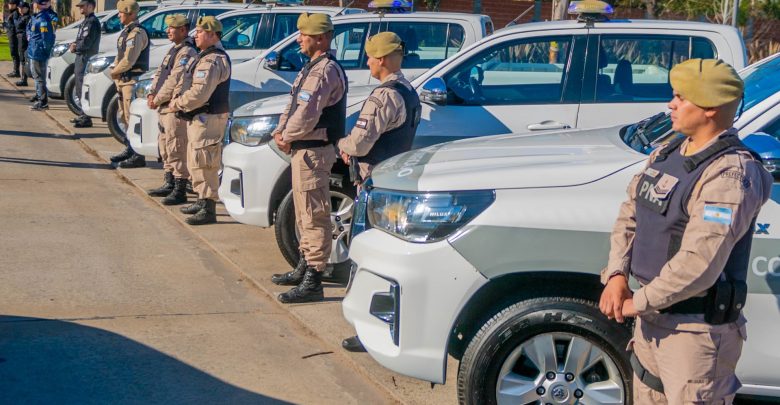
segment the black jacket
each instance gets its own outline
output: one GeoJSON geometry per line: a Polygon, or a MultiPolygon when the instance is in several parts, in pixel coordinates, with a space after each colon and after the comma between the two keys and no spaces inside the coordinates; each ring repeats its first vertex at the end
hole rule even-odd
{"type": "Polygon", "coordinates": [[[13,22],[15,26],[16,35],[24,35],[26,38],[26,28],[31,18],[31,12],[29,11],[25,14],[19,14],[13,22]]]}
{"type": "Polygon", "coordinates": [[[75,53],[79,55],[93,56],[98,53],[100,37],[101,35],[101,26],[100,22],[94,13],[85,17],[84,21],[80,24],[75,42],[75,53]]]}
{"type": "MultiPolygon", "coordinates": [[[[7,17],[7,36],[14,36],[18,31],[17,27],[16,22],[20,15],[19,9],[17,8],[9,13],[7,17]]],[[[24,32],[24,29],[21,30],[24,32]]]]}

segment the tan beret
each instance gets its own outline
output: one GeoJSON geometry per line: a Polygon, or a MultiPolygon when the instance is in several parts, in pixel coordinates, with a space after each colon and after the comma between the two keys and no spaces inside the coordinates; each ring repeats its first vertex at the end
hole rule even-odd
{"type": "Polygon", "coordinates": [[[117,8],[118,12],[121,12],[127,14],[137,14],[140,9],[139,5],[136,0],[119,0],[117,3],[117,8]]]}
{"type": "Polygon", "coordinates": [[[221,22],[213,16],[203,16],[198,19],[197,23],[197,27],[202,29],[203,31],[216,32],[222,32],[223,27],[221,22]]]}
{"type": "Polygon", "coordinates": [[[189,22],[188,18],[182,14],[172,14],[174,15],[169,15],[165,17],[165,23],[168,27],[172,27],[176,28],[188,26],[189,22]]]}
{"type": "Polygon", "coordinates": [[[381,32],[369,38],[366,44],[365,49],[368,56],[375,58],[380,58],[397,51],[403,51],[403,42],[398,35],[392,32],[381,32]]]}
{"type": "Polygon", "coordinates": [[[719,59],[690,59],[675,66],[670,73],[670,82],[673,89],[683,97],[699,107],[706,108],[718,107],[739,99],[743,96],[744,83],[733,67],[719,59]]]}
{"type": "Polygon", "coordinates": [[[297,27],[303,35],[317,35],[332,31],[333,31],[333,25],[330,16],[326,14],[319,14],[301,13],[297,22],[297,27]]]}

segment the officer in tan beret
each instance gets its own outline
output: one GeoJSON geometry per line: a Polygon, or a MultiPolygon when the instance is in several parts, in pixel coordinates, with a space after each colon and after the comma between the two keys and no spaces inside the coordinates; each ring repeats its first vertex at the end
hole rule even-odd
{"type": "Polygon", "coordinates": [[[363,106],[355,126],[348,136],[337,142],[342,158],[346,164],[357,164],[359,168],[359,178],[355,179],[358,184],[369,176],[374,165],[391,157],[410,150],[420,119],[421,108],[418,95],[401,71],[401,67],[404,53],[403,44],[399,36],[392,32],[381,32],[369,38],[365,47],[371,76],[379,80],[381,84],[373,91],[363,106]]]}
{"type": "Polygon", "coordinates": [[[320,301],[324,298],[321,283],[321,277],[331,253],[332,233],[329,179],[331,169],[337,158],[335,147],[337,140],[345,135],[346,102],[347,82],[345,73],[330,51],[333,34],[333,25],[328,15],[303,13],[299,17],[297,25],[300,31],[297,41],[301,48],[301,53],[309,57],[309,61],[295,79],[291,92],[291,101],[282,116],[274,136],[276,146],[283,152],[291,155],[292,179],[292,190],[297,226],[300,237],[301,258],[296,268],[287,273],[273,275],[272,282],[281,285],[295,285],[293,289],[279,295],[278,299],[284,303],[320,301]]]}
{"type": "Polygon", "coordinates": [[[187,224],[196,225],[208,224],[216,222],[216,202],[218,198],[219,179],[218,174],[221,164],[222,141],[230,110],[229,101],[229,92],[231,69],[231,62],[220,41],[222,33],[222,23],[212,16],[200,17],[196,25],[195,42],[200,52],[196,57],[189,60],[183,77],[178,83],[174,91],[175,95],[169,105],[170,111],[175,111],[177,117],[186,121],[187,133],[187,165],[192,181],[192,185],[199,198],[195,203],[182,208],[181,212],[192,215],[186,219],[187,224]]]}
{"type": "Polygon", "coordinates": [[[754,224],[761,207],[771,195],[772,177],[763,167],[759,158],[742,143],[732,125],[743,94],[743,82],[732,67],[720,60],[693,59],[676,65],[669,74],[674,96],[669,105],[674,132],[673,139],[653,152],[644,170],[634,176],[627,190],[628,198],[621,206],[612,235],[608,266],[601,272],[604,285],[599,308],[608,317],[623,323],[625,317],[636,317],[631,363],[634,369],[634,404],[680,404],[687,403],[730,404],[741,385],[734,372],[746,336],[745,319],[741,313],[747,294],[746,278],[754,224]],[[632,293],[628,286],[629,273],[642,287],[632,293]]]}
{"type": "Polygon", "coordinates": [[[166,205],[175,205],[187,202],[186,190],[190,175],[187,166],[187,127],[186,122],[176,117],[175,113],[169,108],[169,103],[173,97],[176,86],[183,78],[187,63],[195,58],[198,52],[193,39],[188,36],[189,21],[185,15],[181,14],[168,15],[165,20],[168,38],[174,45],[169,51],[156,71],[151,86],[151,91],[147,97],[147,104],[149,108],[158,110],[159,118],[159,132],[158,142],[160,154],[163,162],[164,176],[164,183],[161,187],[147,191],[150,196],[163,196],[162,203],[166,205]]]}
{"type": "MultiPolygon", "coordinates": [[[[115,65],[111,71],[111,77],[114,81],[117,89],[117,94],[120,100],[119,107],[119,113],[122,121],[127,127],[129,118],[129,110],[132,99],[132,91],[138,77],[148,71],[149,65],[149,40],[148,33],[138,22],[138,15],[140,8],[136,0],[120,0],[117,4],[119,18],[124,27],[117,41],[117,47],[118,51],[115,65]]],[[[110,158],[111,162],[118,163],[119,167],[126,168],[145,167],[145,158],[133,150],[126,137],[124,143],[126,147],[124,151],[110,158]]]]}

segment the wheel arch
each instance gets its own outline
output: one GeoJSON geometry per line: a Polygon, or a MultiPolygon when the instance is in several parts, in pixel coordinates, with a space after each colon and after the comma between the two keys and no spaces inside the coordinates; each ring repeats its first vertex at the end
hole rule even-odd
{"type": "Polygon", "coordinates": [[[65,90],[68,80],[73,76],[75,69],[75,64],[69,64],[60,79],[60,83],[59,85],[60,91],[60,95],[61,93],[64,97],[65,91],[65,90]]]}
{"type": "Polygon", "coordinates": [[[268,215],[269,224],[274,225],[276,221],[277,213],[279,207],[282,201],[285,197],[292,189],[292,184],[291,167],[289,164],[277,181],[272,190],[270,197],[268,215]]]}
{"type": "Polygon", "coordinates": [[[461,359],[469,343],[483,324],[503,309],[517,302],[529,299],[554,296],[561,297],[579,298],[591,301],[598,302],[603,287],[597,274],[572,271],[525,271],[506,274],[493,279],[484,285],[472,296],[461,310],[453,323],[447,344],[447,352],[457,359],[461,359]]]}
{"type": "Polygon", "coordinates": [[[110,86],[107,92],[102,101],[101,106],[101,117],[103,121],[107,121],[107,114],[108,106],[113,98],[117,93],[115,86],[110,86]]]}

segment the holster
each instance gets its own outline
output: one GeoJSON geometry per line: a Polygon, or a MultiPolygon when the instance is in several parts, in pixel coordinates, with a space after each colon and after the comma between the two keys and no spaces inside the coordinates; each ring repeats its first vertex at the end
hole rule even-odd
{"type": "Polygon", "coordinates": [[[738,319],[747,297],[747,285],[745,281],[734,281],[720,280],[709,289],[705,300],[704,317],[706,322],[713,325],[719,325],[734,322],[738,319]]]}
{"type": "Polygon", "coordinates": [[[174,114],[178,118],[190,122],[199,114],[204,113],[208,113],[209,109],[207,104],[203,106],[187,112],[183,111],[178,111],[174,114]]]}

